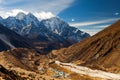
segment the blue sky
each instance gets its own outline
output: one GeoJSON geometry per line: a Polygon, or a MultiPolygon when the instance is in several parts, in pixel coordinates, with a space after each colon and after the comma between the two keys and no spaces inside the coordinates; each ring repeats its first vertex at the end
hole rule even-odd
{"type": "Polygon", "coordinates": [[[33,13],[34,15],[40,19],[44,19],[56,16],[58,16],[62,19],[69,23],[72,26],[74,26],[80,29],[81,30],[85,31],[91,34],[92,35],[96,33],[101,30],[110,25],[116,21],[120,19],[120,0],[0,0],[0,16],[4,17],[2,18],[7,18],[9,16],[14,16],[19,12],[23,12],[27,14],[29,12],[33,13]]]}
{"type": "Polygon", "coordinates": [[[59,16],[70,23],[72,26],[76,26],[77,27],[81,30],[85,31],[91,34],[92,35],[101,30],[110,25],[119,19],[120,19],[120,0],[75,0],[75,1],[72,6],[66,9],[59,13],[59,16]]]}

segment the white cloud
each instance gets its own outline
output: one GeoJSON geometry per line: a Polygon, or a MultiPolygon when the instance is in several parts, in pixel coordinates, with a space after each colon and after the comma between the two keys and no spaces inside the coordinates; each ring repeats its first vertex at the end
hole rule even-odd
{"type": "Polygon", "coordinates": [[[93,25],[88,28],[98,29],[102,29],[109,26],[110,25],[112,24],[108,24],[104,25],[103,24],[101,25],[93,25]]]}
{"type": "Polygon", "coordinates": [[[28,12],[20,9],[14,9],[12,10],[7,12],[5,11],[0,11],[0,13],[1,17],[6,18],[10,16],[15,16],[20,12],[24,12],[22,13],[28,14],[28,12]]]}
{"type": "Polygon", "coordinates": [[[120,19],[120,18],[111,18],[113,19],[109,19],[97,21],[83,22],[79,22],[69,23],[71,27],[72,26],[79,28],[79,29],[88,33],[91,35],[93,35],[102,30],[110,25],[112,24],[110,23],[112,23],[120,19]]]}
{"type": "Polygon", "coordinates": [[[0,4],[4,2],[4,0],[0,0],[0,4]]]}
{"type": "Polygon", "coordinates": [[[90,34],[91,36],[96,34],[96,33],[100,31],[101,30],[93,30],[83,29],[79,29],[90,34]]]}
{"type": "Polygon", "coordinates": [[[22,11],[21,12],[27,13],[30,12],[32,13],[39,18],[40,18],[44,19],[53,17],[58,14],[62,11],[71,6],[72,2],[73,4],[75,0],[0,0],[0,17],[1,15],[4,19],[5,18],[9,16],[15,16],[18,12],[22,11]]]}
{"type": "MultiPolygon", "coordinates": [[[[2,11],[1,9],[0,13],[1,17],[6,18],[10,16],[15,16],[20,12],[22,12],[26,14],[30,13],[26,11],[21,9],[14,9],[10,11],[5,12],[7,11],[2,11]]],[[[35,15],[39,20],[51,18],[56,16],[50,12],[46,12],[42,11],[43,12],[36,12],[32,14],[35,15]]]]}
{"type": "Polygon", "coordinates": [[[108,25],[104,25],[98,26],[100,25],[96,26],[92,26],[87,29],[88,28],[85,29],[81,28],[79,29],[90,34],[91,36],[97,33],[107,27],[111,25],[110,24],[108,25]]]}
{"type": "Polygon", "coordinates": [[[79,29],[88,33],[91,35],[93,35],[105,28],[109,26],[110,24],[111,26],[111,21],[113,23],[114,22],[120,19],[120,18],[111,18],[113,19],[109,19],[97,21],[83,22],[79,22],[69,23],[70,26],[73,26],[79,28],[79,29]]]}
{"type": "Polygon", "coordinates": [[[117,15],[116,16],[120,14],[117,12],[113,15],[117,15]]]}
{"type": "Polygon", "coordinates": [[[82,26],[86,26],[99,24],[106,23],[114,21],[117,21],[119,19],[120,19],[120,18],[113,18],[114,19],[110,19],[97,21],[84,22],[80,22],[72,23],[68,23],[72,26],[78,27],[82,26]]]}
{"type": "Polygon", "coordinates": [[[20,12],[24,12],[22,13],[28,14],[28,12],[20,9],[14,9],[9,12],[6,12],[6,16],[15,16],[20,12]]]}
{"type": "Polygon", "coordinates": [[[50,12],[54,13],[56,15],[60,13],[62,11],[71,6],[72,2],[73,4],[75,0],[4,0],[0,0],[2,3],[0,6],[0,7],[4,8],[4,11],[11,10],[16,8],[17,9],[21,9],[32,13],[35,12],[42,12],[40,11],[50,12]],[[4,1],[4,3],[2,2],[4,1]]]}
{"type": "MultiPolygon", "coordinates": [[[[56,14],[58,14],[62,11],[71,6],[72,4],[75,0],[51,0],[51,2],[50,2],[44,7],[50,10],[56,14]]],[[[40,7],[40,9],[41,9],[41,8],[40,7]]]]}
{"type": "Polygon", "coordinates": [[[38,12],[34,13],[33,13],[37,18],[41,20],[42,19],[46,19],[51,18],[56,16],[50,12],[45,12],[44,11],[37,13],[38,12]]]}

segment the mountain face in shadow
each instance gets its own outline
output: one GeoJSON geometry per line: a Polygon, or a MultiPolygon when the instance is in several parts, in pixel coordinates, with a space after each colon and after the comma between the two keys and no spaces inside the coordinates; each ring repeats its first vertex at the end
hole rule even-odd
{"type": "Polygon", "coordinates": [[[27,39],[23,37],[11,30],[2,25],[0,25],[0,51],[2,51],[14,48],[21,48],[19,47],[26,48],[33,48],[28,39],[27,39]]]}
{"type": "Polygon", "coordinates": [[[68,48],[64,48],[57,51],[57,50],[52,51],[50,55],[51,58],[57,58],[55,59],[59,60],[63,62],[72,62],[77,63],[81,65],[88,66],[94,68],[100,69],[113,72],[120,73],[120,63],[119,65],[120,60],[119,55],[120,57],[120,21],[119,21],[114,24],[106,28],[102,31],[91,37],[84,40],[79,43],[73,45],[68,48]]]}

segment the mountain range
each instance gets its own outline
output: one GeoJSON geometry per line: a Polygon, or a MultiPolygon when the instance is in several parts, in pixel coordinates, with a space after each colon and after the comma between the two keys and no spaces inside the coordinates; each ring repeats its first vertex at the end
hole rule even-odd
{"type": "Polygon", "coordinates": [[[83,32],[76,28],[71,26],[64,21],[58,18],[59,17],[55,17],[48,19],[39,21],[33,14],[29,13],[27,15],[23,13],[18,13],[15,17],[11,17],[11,16],[5,19],[4,20],[1,16],[0,19],[0,72],[0,80],[54,80],[120,80],[120,63],[119,65],[120,60],[119,55],[120,57],[120,20],[101,31],[96,34],[92,36],[91,36],[87,33],[83,32]]]}
{"type": "Polygon", "coordinates": [[[47,51],[48,52],[54,49],[58,49],[62,47],[67,47],[84,39],[89,37],[91,36],[87,33],[83,32],[76,28],[71,26],[64,21],[56,17],[55,17],[48,19],[40,21],[31,13],[28,13],[27,15],[21,12],[19,13],[14,17],[9,16],[8,18],[4,19],[1,17],[0,18],[0,23],[10,29],[14,31],[20,35],[22,36],[30,39],[36,47],[36,48],[41,49],[39,50],[43,52],[47,51]]]}

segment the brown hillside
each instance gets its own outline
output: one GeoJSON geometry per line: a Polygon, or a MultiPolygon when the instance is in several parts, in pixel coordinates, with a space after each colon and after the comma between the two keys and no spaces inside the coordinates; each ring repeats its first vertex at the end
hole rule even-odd
{"type": "Polygon", "coordinates": [[[84,40],[79,43],[73,45],[68,48],[65,48],[57,51],[57,49],[55,52],[55,50],[51,52],[50,57],[53,58],[54,58],[63,62],[70,62],[85,63],[81,65],[85,65],[93,67],[99,69],[101,69],[113,72],[120,73],[120,63],[119,65],[120,60],[119,55],[120,57],[120,21],[119,21],[114,24],[106,28],[102,31],[91,37],[84,40]]]}
{"type": "Polygon", "coordinates": [[[19,76],[12,71],[10,71],[5,68],[1,65],[0,66],[0,80],[25,80],[25,79],[19,76]]]}
{"type": "Polygon", "coordinates": [[[49,59],[47,59],[44,55],[40,55],[35,52],[35,51],[29,49],[21,48],[17,48],[19,49],[14,49],[1,52],[0,53],[0,80],[68,80],[69,78],[71,78],[70,80],[74,80],[77,78],[72,76],[74,76],[74,74],[78,76],[76,77],[83,78],[79,80],[86,80],[86,78],[88,79],[92,79],[92,77],[88,76],[78,75],[74,73],[69,72],[65,72],[66,70],[64,72],[64,68],[58,67],[60,66],[55,66],[53,62],[51,60],[50,63],[52,64],[49,64],[49,59]],[[61,72],[65,73],[66,74],[70,74],[70,77],[68,76],[66,78],[64,74],[63,75],[57,74],[61,72]],[[38,69],[35,68],[39,67],[38,68],[38,69]],[[54,66],[51,66],[52,65],[54,66]]]}
{"type": "Polygon", "coordinates": [[[38,66],[40,65],[38,64],[40,60],[40,55],[38,54],[34,51],[29,49],[24,48],[20,48],[18,49],[14,49],[6,51],[0,52],[0,64],[7,67],[19,67],[23,69],[30,70],[36,70],[37,69],[37,65],[38,66]]]}

